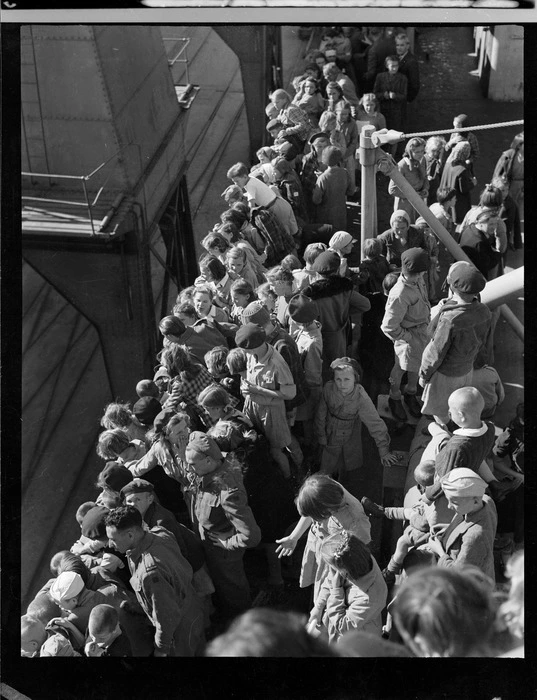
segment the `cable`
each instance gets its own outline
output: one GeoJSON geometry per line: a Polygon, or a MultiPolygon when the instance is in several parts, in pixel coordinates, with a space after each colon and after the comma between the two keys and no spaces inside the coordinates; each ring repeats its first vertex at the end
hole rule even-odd
{"type": "Polygon", "coordinates": [[[483,125],[472,126],[470,127],[445,129],[436,129],[432,131],[411,133],[409,134],[403,134],[403,138],[430,136],[436,135],[440,133],[450,133],[481,130],[519,125],[524,125],[524,120],[514,120],[512,121],[505,122],[483,125]]]}

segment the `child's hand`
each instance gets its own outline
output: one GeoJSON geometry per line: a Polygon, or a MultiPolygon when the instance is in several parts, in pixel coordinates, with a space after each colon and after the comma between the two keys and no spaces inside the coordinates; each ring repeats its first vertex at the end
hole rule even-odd
{"type": "Polygon", "coordinates": [[[99,657],[103,655],[105,651],[104,648],[98,646],[95,642],[91,641],[86,644],[84,648],[84,652],[86,656],[91,657],[99,657]]]}
{"type": "Polygon", "coordinates": [[[381,458],[381,462],[384,467],[393,466],[399,463],[399,460],[397,456],[393,453],[389,453],[382,457],[381,458]]]}
{"type": "Polygon", "coordinates": [[[290,556],[292,555],[297,544],[297,540],[290,536],[288,536],[281,539],[274,541],[279,545],[276,550],[277,555],[278,553],[278,558],[285,556],[290,556]]]}

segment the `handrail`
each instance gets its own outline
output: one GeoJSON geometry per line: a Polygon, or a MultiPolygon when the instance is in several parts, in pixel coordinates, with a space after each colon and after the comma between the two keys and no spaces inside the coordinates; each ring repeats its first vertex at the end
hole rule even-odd
{"type": "Polygon", "coordinates": [[[72,206],[86,206],[92,231],[92,236],[96,235],[94,218],[92,209],[96,204],[113,172],[113,169],[105,180],[104,184],[100,187],[94,200],[90,203],[89,195],[87,187],[87,183],[99,172],[114,159],[117,158],[122,151],[131,146],[135,146],[140,149],[139,144],[132,142],[122,147],[102,163],[86,175],[71,175],[52,173],[36,173],[24,171],[20,175],[33,178],[66,179],[77,180],[81,182],[84,198],[84,202],[61,200],[57,200],[48,198],[22,195],[22,199],[64,204],[72,206]]]}
{"type": "Polygon", "coordinates": [[[185,63],[186,83],[190,84],[188,65],[187,47],[191,41],[191,38],[181,37],[176,38],[172,37],[163,37],[164,42],[168,41],[169,42],[171,41],[176,42],[181,41],[185,43],[183,45],[176,55],[172,59],[168,59],[168,64],[171,69],[176,62],[185,63]],[[181,59],[179,58],[184,51],[185,55],[185,59],[181,59]]]}

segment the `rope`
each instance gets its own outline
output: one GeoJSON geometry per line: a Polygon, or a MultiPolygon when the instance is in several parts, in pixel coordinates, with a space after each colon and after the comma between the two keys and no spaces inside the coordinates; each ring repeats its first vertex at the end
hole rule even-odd
{"type": "Polygon", "coordinates": [[[514,120],[512,121],[467,127],[455,129],[456,128],[446,129],[437,129],[432,131],[411,133],[402,135],[406,139],[413,137],[417,137],[432,136],[441,133],[449,133],[471,131],[514,126],[524,124],[524,120],[514,120]]]}

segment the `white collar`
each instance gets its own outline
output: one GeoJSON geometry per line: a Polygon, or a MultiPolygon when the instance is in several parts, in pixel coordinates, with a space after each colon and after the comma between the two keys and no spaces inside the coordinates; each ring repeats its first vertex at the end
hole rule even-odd
{"type": "Polygon", "coordinates": [[[487,424],[483,423],[481,427],[473,429],[467,428],[459,428],[454,430],[453,434],[472,437],[479,437],[483,435],[487,432],[488,428],[487,424]]]}

